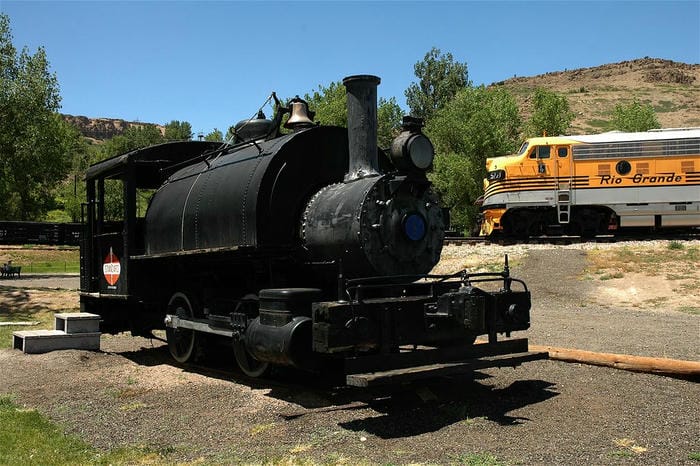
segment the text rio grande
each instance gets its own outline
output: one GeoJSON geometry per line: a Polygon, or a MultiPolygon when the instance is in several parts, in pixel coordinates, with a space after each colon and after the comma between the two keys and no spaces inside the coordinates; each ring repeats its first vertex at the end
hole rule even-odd
{"type": "Polygon", "coordinates": [[[600,175],[600,185],[610,185],[621,184],[625,178],[632,181],[635,184],[673,183],[676,182],[681,182],[683,178],[682,175],[677,175],[674,173],[668,173],[652,176],[644,175],[638,173],[631,177],[620,177],[612,175],[600,175]]]}

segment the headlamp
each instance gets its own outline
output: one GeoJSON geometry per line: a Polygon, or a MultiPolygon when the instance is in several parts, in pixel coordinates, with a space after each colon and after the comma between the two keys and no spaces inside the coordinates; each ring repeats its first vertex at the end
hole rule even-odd
{"type": "Polygon", "coordinates": [[[428,138],[421,132],[422,120],[420,119],[406,116],[403,120],[402,131],[392,143],[391,150],[391,157],[394,164],[400,171],[417,171],[424,172],[431,168],[434,158],[434,147],[428,138]]]}

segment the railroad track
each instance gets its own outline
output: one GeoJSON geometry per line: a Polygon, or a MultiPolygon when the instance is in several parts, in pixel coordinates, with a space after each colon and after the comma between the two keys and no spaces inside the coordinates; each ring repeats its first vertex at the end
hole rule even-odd
{"type": "Polygon", "coordinates": [[[584,243],[612,243],[632,241],[647,241],[664,240],[673,241],[700,240],[700,232],[689,232],[691,233],[637,234],[613,235],[598,235],[594,237],[568,236],[542,236],[523,239],[496,237],[472,237],[450,236],[445,237],[444,242],[445,245],[463,245],[492,244],[505,246],[519,244],[541,244],[564,245],[584,243]]]}

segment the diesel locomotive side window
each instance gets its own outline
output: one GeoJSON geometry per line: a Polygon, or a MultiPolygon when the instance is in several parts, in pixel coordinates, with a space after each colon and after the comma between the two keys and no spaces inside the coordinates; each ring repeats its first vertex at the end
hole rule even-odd
{"type": "Polygon", "coordinates": [[[568,148],[566,147],[559,147],[557,150],[558,157],[563,158],[568,156],[568,148]]]}
{"type": "Polygon", "coordinates": [[[542,159],[549,158],[550,156],[550,147],[548,146],[536,146],[529,154],[529,158],[532,159],[539,158],[537,159],[542,159]]]}

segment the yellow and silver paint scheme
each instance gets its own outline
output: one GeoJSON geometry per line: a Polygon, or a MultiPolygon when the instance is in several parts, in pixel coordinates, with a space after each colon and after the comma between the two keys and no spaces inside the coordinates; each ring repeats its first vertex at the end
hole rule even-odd
{"type": "Polygon", "coordinates": [[[559,207],[563,198],[570,208],[577,206],[601,206],[611,209],[619,218],[619,226],[700,226],[700,128],[682,128],[634,133],[613,132],[594,135],[539,137],[527,139],[517,154],[487,159],[486,166],[488,174],[484,182],[484,195],[482,207],[481,235],[489,235],[502,229],[501,217],[509,210],[515,208],[559,207]]]}

